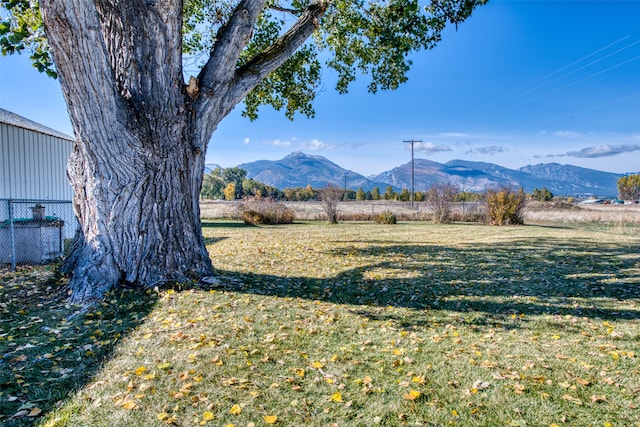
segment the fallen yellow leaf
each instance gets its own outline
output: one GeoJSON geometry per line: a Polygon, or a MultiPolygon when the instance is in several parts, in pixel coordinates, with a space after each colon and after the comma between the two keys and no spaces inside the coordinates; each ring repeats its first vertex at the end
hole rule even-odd
{"type": "Polygon", "coordinates": [[[310,365],[314,368],[317,369],[323,368],[324,365],[321,362],[315,361],[310,365]]]}
{"type": "Polygon", "coordinates": [[[418,391],[413,389],[408,392],[410,393],[403,394],[403,398],[407,400],[414,401],[419,397],[421,396],[421,393],[418,391]]]}
{"type": "Polygon", "coordinates": [[[337,402],[339,403],[343,401],[342,397],[340,392],[336,392],[332,395],[331,399],[332,401],[337,402]]]}
{"type": "Polygon", "coordinates": [[[268,424],[275,424],[277,421],[278,417],[275,415],[268,415],[263,417],[264,421],[268,424]]]}
{"type": "Polygon", "coordinates": [[[212,412],[208,411],[205,411],[202,416],[203,420],[208,421],[212,420],[214,419],[214,415],[212,412]]]}
{"type": "Polygon", "coordinates": [[[237,415],[241,413],[242,412],[242,408],[237,404],[236,404],[232,406],[229,412],[233,415],[237,415]]]}
{"type": "Polygon", "coordinates": [[[129,401],[124,402],[122,405],[122,407],[128,410],[132,410],[137,408],[137,406],[135,402],[129,400],[129,401]]]}

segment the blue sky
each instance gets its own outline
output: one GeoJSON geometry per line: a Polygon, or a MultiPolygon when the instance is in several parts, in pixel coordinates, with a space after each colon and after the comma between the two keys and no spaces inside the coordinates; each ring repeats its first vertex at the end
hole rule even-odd
{"type": "MultiPolygon", "coordinates": [[[[292,123],[280,112],[263,109],[258,120],[251,122],[241,117],[241,105],[221,123],[210,144],[206,160],[226,167],[261,159],[276,160],[294,151],[322,155],[344,167],[365,175],[379,173],[410,161],[411,154],[403,140],[415,139],[416,157],[442,162],[455,159],[489,162],[516,169],[527,164],[558,162],[618,173],[640,171],[640,1],[493,1],[477,10],[468,21],[444,34],[443,41],[433,50],[414,55],[408,83],[395,91],[371,95],[366,92],[367,76],[362,76],[346,96],[333,91],[334,76],[326,70],[323,88],[315,103],[316,116],[313,120],[299,115],[292,123]]],[[[63,132],[72,133],[59,85],[31,68],[26,56],[0,58],[0,106],[63,132]]]]}

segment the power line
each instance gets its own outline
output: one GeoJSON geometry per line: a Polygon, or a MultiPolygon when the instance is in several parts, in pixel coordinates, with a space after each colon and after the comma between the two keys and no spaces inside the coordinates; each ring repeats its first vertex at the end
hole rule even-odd
{"type": "MultiPolygon", "coordinates": [[[[625,101],[631,99],[635,98],[640,96],[640,92],[621,98],[601,104],[577,111],[572,112],[567,114],[550,119],[541,123],[536,123],[536,125],[544,124],[563,119],[568,118],[575,115],[584,113],[595,110],[625,101]]],[[[531,128],[535,125],[530,125],[521,129],[531,128]]]]}
{"type": "MultiPolygon", "coordinates": [[[[487,103],[479,107],[479,109],[484,110],[493,105],[503,103],[507,101],[511,98],[519,98],[524,93],[531,91],[530,87],[535,85],[539,82],[543,81],[597,54],[627,39],[632,36],[627,35],[588,54],[543,76],[533,80],[499,99],[487,103]]],[[[622,49],[630,48],[628,46],[622,49]]],[[[637,41],[631,45],[638,43],[637,41]]]]}
{"type": "Polygon", "coordinates": [[[567,88],[583,82],[597,76],[622,66],[640,59],[640,55],[634,57],[600,71],[594,73],[576,81],[567,84],[557,89],[534,98],[532,98],[533,100],[537,99],[554,94],[563,90],[567,88]]]}
{"type": "Polygon", "coordinates": [[[540,99],[553,95],[566,89],[640,59],[640,56],[636,56],[629,59],[624,60],[602,70],[597,71],[579,79],[571,81],[560,87],[535,94],[536,92],[558,81],[568,77],[580,71],[588,68],[604,60],[640,44],[640,39],[627,44],[590,62],[554,78],[549,81],[549,78],[558,74],[616,45],[629,38],[629,34],[592,52],[542,77],[538,78],[505,96],[501,99],[486,104],[478,109],[478,114],[483,109],[485,113],[483,117],[488,118],[503,114],[515,110],[540,99]],[[530,93],[536,95],[529,98],[525,97],[530,93]],[[487,111],[490,106],[494,107],[487,111]]]}
{"type": "Polygon", "coordinates": [[[536,89],[539,89],[549,85],[550,84],[560,80],[586,68],[597,63],[602,61],[635,45],[640,44],[640,40],[638,40],[624,47],[604,56],[597,59],[587,64],[573,70],[563,75],[545,83],[545,84],[537,87],[536,89]]]}

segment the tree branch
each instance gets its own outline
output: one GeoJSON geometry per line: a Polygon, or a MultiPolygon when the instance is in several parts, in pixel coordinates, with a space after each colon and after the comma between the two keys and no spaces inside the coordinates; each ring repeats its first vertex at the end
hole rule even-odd
{"type": "Polygon", "coordinates": [[[296,23],[271,46],[256,56],[237,70],[232,96],[235,105],[239,102],[258,84],[267,76],[286,62],[305,42],[319,27],[319,21],[325,13],[328,3],[324,0],[313,0],[298,19],[296,23]]]}
{"type": "Polygon", "coordinates": [[[269,6],[269,9],[281,12],[289,13],[297,16],[303,11],[301,10],[285,8],[281,6],[277,5],[273,5],[269,6]]]}
{"type": "Polygon", "coordinates": [[[267,3],[267,0],[242,0],[238,5],[229,20],[218,32],[215,44],[210,54],[209,59],[201,71],[198,79],[200,92],[203,93],[216,91],[216,85],[221,83],[226,84],[233,78],[237,62],[243,50],[251,38],[256,20],[267,3]]]}
{"type": "Polygon", "coordinates": [[[287,61],[295,52],[313,33],[319,26],[319,22],[328,6],[328,0],[312,0],[293,26],[271,46],[236,70],[239,57],[252,36],[253,27],[262,9],[266,6],[267,0],[243,0],[238,6],[226,26],[219,31],[216,44],[207,63],[200,73],[194,107],[196,119],[199,123],[195,128],[199,135],[194,139],[202,142],[200,150],[204,152],[212,133],[223,118],[254,88],[269,74],[287,61]]]}

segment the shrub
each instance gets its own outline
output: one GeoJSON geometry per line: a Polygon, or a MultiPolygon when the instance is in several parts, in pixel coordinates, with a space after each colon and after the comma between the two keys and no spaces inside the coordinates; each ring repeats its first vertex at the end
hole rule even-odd
{"type": "Polygon", "coordinates": [[[554,198],[553,193],[552,193],[545,187],[541,188],[543,189],[537,189],[539,188],[534,189],[532,193],[532,199],[539,201],[550,201],[554,198]]]}
{"type": "Polygon", "coordinates": [[[620,178],[617,182],[618,189],[619,193],[619,198],[625,200],[636,200],[640,199],[640,174],[632,174],[620,178]]]}
{"type": "Polygon", "coordinates": [[[372,221],[374,216],[370,213],[356,212],[340,212],[338,216],[338,221],[372,221]]]}
{"type": "Polygon", "coordinates": [[[451,206],[455,199],[458,192],[458,188],[450,184],[436,184],[429,189],[426,194],[426,200],[428,205],[430,206],[433,213],[433,222],[439,224],[450,223],[452,220],[451,206]]]}
{"type": "Polygon", "coordinates": [[[498,190],[488,190],[485,194],[484,199],[487,211],[487,221],[492,225],[510,225],[523,224],[523,214],[526,198],[525,192],[521,189],[517,192],[508,188],[503,188],[498,190]]]}
{"type": "Polygon", "coordinates": [[[282,203],[276,201],[270,198],[263,198],[256,196],[245,199],[245,203],[242,207],[242,216],[245,224],[259,225],[292,224],[295,218],[295,214],[293,210],[289,209],[282,203]]]}
{"type": "Polygon", "coordinates": [[[341,189],[332,185],[328,185],[328,186],[320,190],[319,191],[319,196],[322,202],[323,206],[327,219],[330,224],[338,224],[338,204],[345,192],[341,189]]]}
{"type": "Polygon", "coordinates": [[[376,224],[396,224],[397,222],[397,216],[390,211],[385,211],[375,216],[374,220],[376,224]]]}

